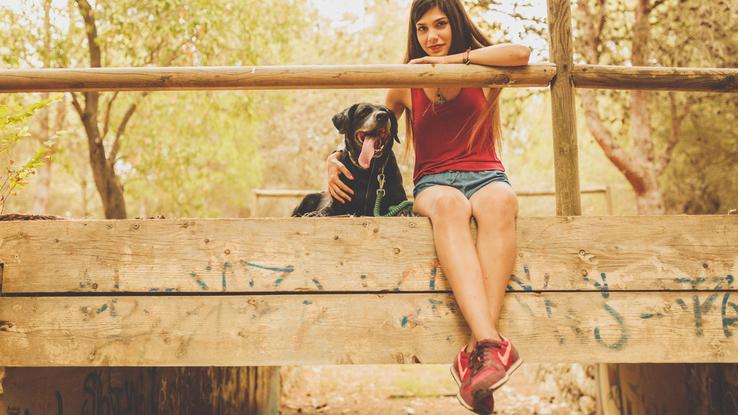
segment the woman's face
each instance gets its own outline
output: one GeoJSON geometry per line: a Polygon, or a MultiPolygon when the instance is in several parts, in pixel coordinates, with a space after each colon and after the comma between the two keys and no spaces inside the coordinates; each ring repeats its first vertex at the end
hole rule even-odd
{"type": "Polygon", "coordinates": [[[419,43],[428,56],[444,56],[448,55],[452,44],[452,32],[448,17],[437,7],[433,7],[424,14],[416,23],[416,35],[419,43]]]}

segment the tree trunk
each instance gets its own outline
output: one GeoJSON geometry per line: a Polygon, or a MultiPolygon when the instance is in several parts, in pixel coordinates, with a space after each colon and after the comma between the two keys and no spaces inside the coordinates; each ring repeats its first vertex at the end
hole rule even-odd
{"type": "MultiPolygon", "coordinates": [[[[79,115],[84,126],[87,137],[89,152],[89,158],[96,187],[101,198],[106,219],[125,219],[127,215],[123,188],[115,172],[115,156],[107,158],[102,135],[98,123],[99,104],[100,92],[85,92],[84,109],[74,94],[72,94],[73,104],[79,115]]],[[[97,41],[97,31],[93,9],[86,0],[75,0],[85,24],[91,67],[102,67],[101,51],[97,41]]]]}

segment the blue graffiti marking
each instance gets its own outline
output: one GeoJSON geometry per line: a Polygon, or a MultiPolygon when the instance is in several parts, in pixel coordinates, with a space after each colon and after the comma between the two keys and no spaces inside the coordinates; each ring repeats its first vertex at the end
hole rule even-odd
{"type": "MultiPolygon", "coordinates": [[[[238,261],[245,266],[259,269],[277,273],[281,273],[281,275],[275,280],[274,285],[275,288],[279,288],[279,287],[286,278],[288,274],[294,272],[294,266],[290,265],[283,267],[270,267],[262,265],[247,261],[242,259],[238,261]]],[[[254,286],[254,280],[252,276],[249,280],[249,285],[252,289],[254,286]]]]}
{"type": "Polygon", "coordinates": [[[436,288],[435,288],[437,272],[437,267],[434,266],[431,270],[431,276],[429,282],[429,289],[435,291],[436,288]]]}
{"type": "Polygon", "coordinates": [[[303,304],[307,305],[312,304],[312,302],[308,300],[304,300],[303,303],[303,304]]]}
{"type": "Polygon", "coordinates": [[[244,260],[240,260],[240,263],[247,266],[274,272],[279,272],[290,273],[294,271],[294,266],[290,265],[286,267],[282,268],[276,267],[269,267],[249,262],[244,260]]]}
{"type": "Polygon", "coordinates": [[[723,298],[721,310],[723,332],[724,332],[725,337],[730,337],[733,335],[729,328],[738,323],[738,317],[727,317],[727,312],[729,311],[728,306],[732,308],[734,315],[738,316],[738,305],[732,302],[729,302],[730,297],[730,293],[726,293],[723,298]]]}
{"type": "Polygon", "coordinates": [[[685,284],[690,284],[692,289],[698,289],[698,286],[705,282],[705,278],[701,277],[697,278],[679,277],[681,278],[675,278],[674,281],[678,283],[685,284]]]}
{"type": "Polygon", "coordinates": [[[608,344],[601,338],[599,326],[594,328],[594,335],[597,342],[606,347],[613,350],[622,350],[628,341],[629,335],[628,331],[624,323],[622,316],[613,308],[609,304],[605,303],[604,306],[607,312],[613,317],[620,327],[621,332],[621,336],[616,342],[612,344],[608,344]]]}
{"type": "MultiPolygon", "coordinates": [[[[552,316],[552,310],[555,306],[555,305],[552,301],[548,299],[544,299],[544,303],[546,310],[547,316],[550,320],[552,316]]],[[[565,341],[564,337],[560,333],[557,327],[554,328],[555,333],[555,337],[557,338],[559,345],[563,345],[565,341]]],[[[531,312],[532,314],[532,309],[531,312]]]]}
{"type": "Polygon", "coordinates": [[[97,314],[99,314],[105,311],[108,307],[108,305],[107,304],[103,304],[98,310],[97,308],[97,314]]]}
{"type": "MultiPolygon", "coordinates": [[[[511,281],[512,281],[518,285],[523,291],[527,292],[531,292],[532,290],[532,286],[526,283],[514,275],[510,276],[511,281]]],[[[509,285],[506,287],[511,291],[518,291],[513,288],[509,285]]]]}
{"type": "Polygon", "coordinates": [[[407,326],[408,322],[408,318],[407,316],[403,316],[401,320],[401,325],[404,329],[407,326]]]}
{"type": "Polygon", "coordinates": [[[714,293],[709,296],[701,306],[700,304],[698,295],[693,295],[693,307],[695,323],[696,335],[699,336],[703,336],[702,315],[708,312],[711,308],[712,304],[717,297],[719,293],[714,293]]]}
{"type": "Polygon", "coordinates": [[[547,317],[550,319],[552,316],[552,307],[555,305],[548,299],[544,299],[544,304],[546,309],[547,317]]]}
{"type": "Polygon", "coordinates": [[[231,266],[230,262],[226,261],[223,263],[222,280],[222,291],[226,291],[227,287],[227,282],[226,273],[227,271],[231,266]]]}
{"type": "Polygon", "coordinates": [[[194,272],[190,272],[192,273],[190,274],[192,278],[198,285],[202,290],[207,290],[208,288],[207,284],[201,279],[196,275],[198,274],[194,272]]]}
{"type": "Polygon", "coordinates": [[[640,318],[645,319],[658,318],[662,318],[665,316],[661,313],[642,313],[640,316],[640,318]]]}
{"type": "Polygon", "coordinates": [[[598,282],[594,282],[594,286],[601,291],[602,297],[606,299],[609,298],[609,287],[606,278],[606,274],[601,272],[600,276],[602,281],[602,285],[598,282]]]}

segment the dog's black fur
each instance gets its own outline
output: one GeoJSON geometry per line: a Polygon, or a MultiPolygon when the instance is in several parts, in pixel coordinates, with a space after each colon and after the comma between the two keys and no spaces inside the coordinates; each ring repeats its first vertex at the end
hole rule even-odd
{"type": "Polygon", "coordinates": [[[395,115],[385,106],[362,103],[357,103],[335,115],[332,120],[338,131],[344,134],[345,148],[339,160],[346,166],[355,179],[350,181],[341,174],[339,178],[354,191],[350,202],[343,204],[335,200],[326,192],[308,194],[293,211],[292,216],[335,216],[339,215],[372,216],[379,186],[378,179],[382,166],[384,167],[385,182],[384,186],[385,192],[380,211],[384,213],[392,206],[407,200],[402,179],[392,147],[395,140],[399,143],[397,121],[395,115]],[[374,143],[374,154],[367,165],[368,156],[366,152],[362,157],[362,145],[366,140],[372,140],[366,147],[374,143]]]}

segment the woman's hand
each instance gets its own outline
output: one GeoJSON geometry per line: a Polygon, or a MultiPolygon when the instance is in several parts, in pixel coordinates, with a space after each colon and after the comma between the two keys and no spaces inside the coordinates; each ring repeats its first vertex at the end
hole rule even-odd
{"type": "Polygon", "coordinates": [[[425,56],[423,57],[414,59],[407,62],[410,64],[443,64],[448,63],[448,56],[425,56]]]}
{"type": "Polygon", "coordinates": [[[354,193],[351,188],[340,180],[340,174],[342,174],[352,181],[354,179],[349,170],[339,160],[339,156],[340,150],[331,154],[326,160],[328,176],[328,191],[331,197],[343,204],[351,200],[349,194],[353,195],[354,193]]]}

